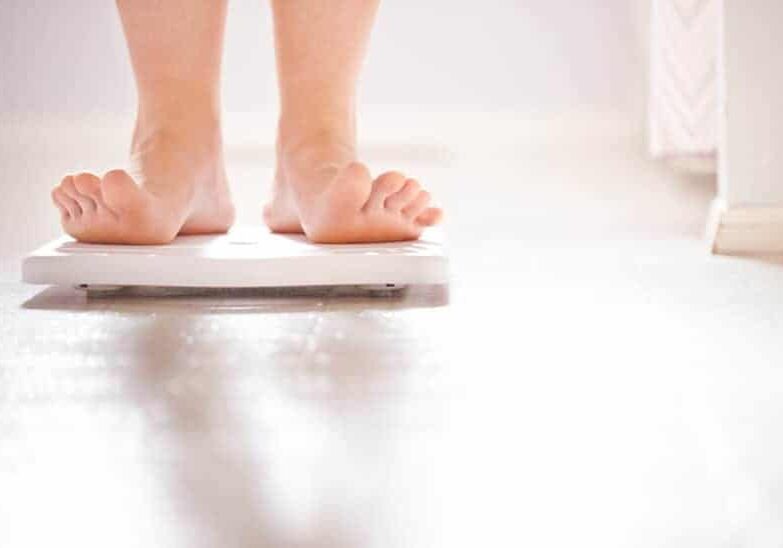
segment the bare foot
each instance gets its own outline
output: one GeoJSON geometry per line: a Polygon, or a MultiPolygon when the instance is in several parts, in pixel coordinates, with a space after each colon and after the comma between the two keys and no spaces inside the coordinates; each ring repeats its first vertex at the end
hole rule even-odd
{"type": "Polygon", "coordinates": [[[53,202],[60,209],[62,226],[68,234],[82,242],[129,244],[162,244],[170,242],[178,234],[224,233],[233,224],[234,212],[224,170],[219,129],[214,122],[201,124],[179,122],[175,127],[170,124],[150,130],[138,124],[133,140],[130,171],[113,170],[100,177],[90,173],[68,175],[52,191],[53,202]]]}
{"type": "Polygon", "coordinates": [[[397,172],[389,172],[373,179],[365,165],[354,160],[355,156],[354,147],[345,140],[328,135],[298,142],[295,146],[278,145],[278,166],[271,199],[264,209],[264,220],[272,231],[286,233],[305,233],[309,240],[319,243],[348,243],[400,241],[417,239],[425,228],[438,223],[442,216],[442,210],[430,206],[430,195],[417,181],[397,172]]]}

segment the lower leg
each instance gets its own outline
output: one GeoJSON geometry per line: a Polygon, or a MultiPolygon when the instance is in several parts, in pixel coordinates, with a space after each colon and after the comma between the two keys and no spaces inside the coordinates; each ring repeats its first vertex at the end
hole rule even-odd
{"type": "Polygon", "coordinates": [[[226,8],[226,1],[214,0],[116,0],[128,45],[138,91],[139,107],[139,122],[155,124],[175,118],[179,121],[190,116],[211,117],[217,122],[220,110],[220,70],[226,8]]]}
{"type": "Polygon", "coordinates": [[[265,211],[267,223],[277,231],[305,231],[312,239],[330,241],[385,241],[418,237],[423,226],[436,223],[441,212],[427,207],[428,196],[415,182],[396,172],[386,174],[373,181],[365,167],[356,161],[356,114],[357,86],[379,0],[273,0],[277,62],[281,101],[281,112],[278,133],[278,168],[273,199],[265,211]],[[385,208],[389,197],[392,208],[385,208]]]}
{"type": "Polygon", "coordinates": [[[88,173],[66,177],[52,194],[62,213],[64,228],[75,237],[85,241],[131,243],[159,243],[168,241],[180,232],[210,232],[226,230],[233,220],[233,209],[230,203],[223,165],[220,129],[220,69],[226,5],[225,0],[117,0],[129,49],[138,91],[138,112],[131,150],[131,170],[114,170],[101,178],[88,173]]]}
{"type": "Polygon", "coordinates": [[[379,0],[274,0],[276,51],[281,101],[280,138],[285,142],[307,134],[332,133],[351,144],[355,141],[356,134],[355,119],[357,86],[379,0]]]}

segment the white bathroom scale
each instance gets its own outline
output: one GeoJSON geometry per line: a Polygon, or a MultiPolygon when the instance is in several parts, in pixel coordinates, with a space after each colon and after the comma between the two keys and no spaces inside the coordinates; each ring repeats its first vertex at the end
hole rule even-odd
{"type": "Polygon", "coordinates": [[[184,288],[273,288],[327,286],[364,286],[368,288],[393,289],[413,285],[447,284],[448,278],[448,260],[445,252],[442,231],[430,228],[418,241],[392,243],[327,245],[310,243],[304,236],[274,234],[262,227],[236,227],[225,235],[179,236],[171,244],[156,246],[81,244],[66,236],[48,243],[25,258],[22,265],[23,281],[33,284],[76,286],[86,288],[141,286],[184,288]]]}

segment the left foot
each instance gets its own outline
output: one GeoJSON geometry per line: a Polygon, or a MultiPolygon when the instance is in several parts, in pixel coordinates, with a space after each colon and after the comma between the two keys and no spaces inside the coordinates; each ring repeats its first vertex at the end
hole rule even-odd
{"type": "Polygon", "coordinates": [[[418,239],[425,228],[437,224],[443,215],[439,208],[429,207],[430,195],[417,181],[397,172],[389,172],[373,179],[365,165],[355,160],[355,148],[348,139],[325,135],[297,141],[292,145],[281,140],[278,145],[277,171],[271,201],[264,207],[264,220],[272,231],[284,233],[303,233],[312,241],[318,243],[352,243],[401,241],[418,239]]]}
{"type": "Polygon", "coordinates": [[[180,123],[181,127],[171,124],[161,130],[162,124],[152,124],[154,130],[137,123],[132,149],[133,178],[126,170],[114,170],[101,177],[88,173],[67,176],[53,189],[52,198],[61,213],[61,224],[67,233],[81,242],[109,244],[167,244],[178,234],[205,234],[226,232],[233,223],[234,211],[224,170],[219,126],[212,123],[180,123]]]}

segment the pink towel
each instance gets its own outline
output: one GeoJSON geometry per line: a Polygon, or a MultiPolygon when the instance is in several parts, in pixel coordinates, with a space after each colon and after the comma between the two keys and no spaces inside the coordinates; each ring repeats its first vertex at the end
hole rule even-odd
{"type": "Polygon", "coordinates": [[[718,76],[717,66],[721,9],[721,0],[652,0],[649,116],[650,148],[653,156],[680,159],[714,157],[717,148],[718,132],[718,76]]]}

